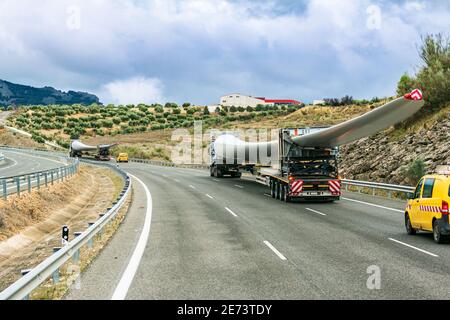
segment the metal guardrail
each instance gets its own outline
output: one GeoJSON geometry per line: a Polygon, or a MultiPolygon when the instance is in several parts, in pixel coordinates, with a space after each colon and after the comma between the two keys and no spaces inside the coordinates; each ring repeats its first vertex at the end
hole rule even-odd
{"type": "Polygon", "coordinates": [[[67,262],[71,258],[75,256],[79,257],[80,249],[90,241],[115,217],[122,207],[131,191],[131,181],[128,175],[118,167],[111,164],[99,164],[101,163],[85,160],[80,160],[83,162],[97,165],[108,166],[117,172],[123,177],[125,184],[118,198],[108,210],[105,214],[101,214],[99,219],[86,230],[71,241],[64,247],[45,260],[9,287],[0,293],[0,300],[14,300],[27,299],[29,294],[41,284],[57,272],[59,273],[59,268],[67,262]]]}
{"type": "Polygon", "coordinates": [[[387,191],[389,199],[390,197],[391,199],[393,191],[394,192],[402,193],[406,194],[410,194],[414,192],[415,188],[410,186],[397,185],[391,184],[379,183],[363,181],[343,179],[341,180],[342,184],[346,187],[346,190],[348,190],[348,186],[354,186],[358,187],[359,192],[363,188],[367,188],[372,189],[372,195],[375,195],[376,190],[380,190],[387,191]]]}
{"type": "Polygon", "coordinates": [[[63,152],[53,151],[43,148],[37,148],[23,147],[4,145],[0,145],[0,149],[9,150],[18,150],[28,152],[38,152],[42,154],[44,154],[45,152],[46,155],[51,154],[63,156],[68,156],[69,152],[63,152]]]}
{"type": "MultiPolygon", "coordinates": [[[[79,163],[78,159],[64,158],[67,164],[63,166],[43,171],[40,171],[26,174],[0,178],[0,189],[1,197],[5,200],[7,200],[8,196],[15,193],[19,195],[25,190],[31,193],[32,189],[37,188],[38,190],[42,187],[48,187],[48,185],[52,185],[56,182],[62,182],[70,176],[74,175],[79,170],[79,163]]],[[[10,148],[0,147],[0,149],[17,150],[34,154],[44,154],[44,151],[31,149],[10,148]]],[[[52,156],[60,158],[63,155],[56,153],[56,154],[45,152],[45,156],[52,156]]]]}
{"type": "Polygon", "coordinates": [[[168,167],[188,168],[195,169],[202,169],[209,170],[210,166],[209,165],[197,164],[178,164],[170,162],[162,161],[149,160],[145,159],[140,159],[132,158],[131,157],[130,162],[137,163],[143,163],[153,165],[168,167]]]}

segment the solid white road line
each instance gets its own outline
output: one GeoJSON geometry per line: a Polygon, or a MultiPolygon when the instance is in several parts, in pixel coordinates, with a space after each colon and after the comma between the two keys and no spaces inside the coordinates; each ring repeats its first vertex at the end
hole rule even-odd
{"type": "Polygon", "coordinates": [[[440,257],[437,255],[422,249],[416,247],[403,242],[397,240],[392,238],[388,238],[389,240],[403,245],[408,247],[419,251],[434,257],[440,257]]]}
{"type": "Polygon", "coordinates": [[[226,210],[235,217],[238,217],[238,215],[232,211],[232,210],[227,207],[225,207],[226,210]]]}
{"type": "Polygon", "coordinates": [[[176,179],[174,179],[175,182],[180,183],[180,180],[176,179]]]}
{"type": "Polygon", "coordinates": [[[214,199],[211,195],[207,194],[205,195],[211,199],[214,199]]]}
{"type": "Polygon", "coordinates": [[[266,241],[264,241],[264,244],[270,248],[281,260],[285,261],[288,259],[275,248],[270,242],[266,241]]]}
{"type": "Polygon", "coordinates": [[[152,216],[152,197],[150,192],[146,185],[138,178],[133,175],[129,174],[129,176],[133,178],[141,184],[145,191],[147,199],[147,207],[145,219],[143,228],[140,237],[129,262],[127,267],[124,272],[118,285],[115,290],[111,300],[124,300],[131,285],[138,268],[146,247],[150,233],[151,228],[152,216]]]}
{"type": "Polygon", "coordinates": [[[218,182],[220,181],[216,179],[212,179],[214,180],[213,181],[218,182]]]}
{"type": "Polygon", "coordinates": [[[270,194],[266,194],[265,192],[264,196],[271,197],[271,195],[270,194]]]}
{"type": "Polygon", "coordinates": [[[191,185],[189,185],[190,188],[195,190],[197,188],[195,186],[191,185]]]}
{"type": "Polygon", "coordinates": [[[243,189],[244,187],[240,185],[235,185],[235,187],[243,189]]]}
{"type": "Polygon", "coordinates": [[[308,208],[305,209],[307,210],[314,213],[324,216],[328,216],[327,215],[318,211],[308,208]]]}
{"type": "Polygon", "coordinates": [[[371,203],[366,202],[353,199],[349,199],[349,198],[342,197],[341,199],[348,201],[354,202],[362,204],[369,205],[375,207],[381,208],[386,210],[390,210],[391,211],[404,213],[404,210],[401,210],[392,208],[379,205],[378,205],[371,203]]]}

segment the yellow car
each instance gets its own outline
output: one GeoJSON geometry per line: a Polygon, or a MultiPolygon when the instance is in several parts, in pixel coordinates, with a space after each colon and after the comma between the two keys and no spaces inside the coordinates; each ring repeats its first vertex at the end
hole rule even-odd
{"type": "Polygon", "coordinates": [[[405,222],[406,230],[409,235],[414,235],[418,230],[433,232],[433,238],[436,243],[442,243],[450,234],[449,214],[450,192],[450,176],[437,174],[435,175],[426,175],[420,180],[415,190],[414,194],[409,197],[405,212],[405,222]]]}
{"type": "Polygon", "coordinates": [[[127,153],[120,153],[117,158],[116,161],[119,163],[123,162],[127,162],[127,163],[129,162],[129,158],[127,153]]]}

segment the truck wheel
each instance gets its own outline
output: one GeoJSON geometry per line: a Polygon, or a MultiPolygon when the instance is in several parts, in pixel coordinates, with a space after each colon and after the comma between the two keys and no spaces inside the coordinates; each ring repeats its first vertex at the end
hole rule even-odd
{"type": "Polygon", "coordinates": [[[284,186],[280,184],[280,200],[283,201],[284,201],[285,196],[286,198],[286,193],[285,193],[286,191],[284,186]]]}
{"type": "Polygon", "coordinates": [[[276,192],[275,183],[276,182],[272,181],[270,183],[271,194],[272,198],[276,198],[276,192]]]}
{"type": "Polygon", "coordinates": [[[410,219],[409,214],[406,214],[405,220],[405,224],[406,230],[408,235],[415,235],[416,233],[416,231],[412,226],[410,219]]]}
{"type": "Polygon", "coordinates": [[[291,202],[291,197],[288,195],[289,191],[288,193],[288,188],[287,186],[283,186],[283,188],[284,192],[283,190],[284,196],[283,201],[287,203],[290,202],[291,202]]]}
{"type": "Polygon", "coordinates": [[[276,198],[277,200],[281,199],[281,186],[279,182],[276,182],[276,198]]]}
{"type": "Polygon", "coordinates": [[[439,228],[439,224],[437,220],[435,220],[433,224],[433,238],[435,242],[439,244],[443,243],[444,239],[444,238],[441,234],[439,228]]]}

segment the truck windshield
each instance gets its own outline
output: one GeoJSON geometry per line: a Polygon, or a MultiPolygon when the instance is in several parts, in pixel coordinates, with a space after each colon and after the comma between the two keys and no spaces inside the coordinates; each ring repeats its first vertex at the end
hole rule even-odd
{"type": "Polygon", "coordinates": [[[337,178],[337,167],[331,164],[329,160],[317,160],[315,161],[304,161],[295,163],[291,165],[291,173],[296,175],[309,176],[319,176],[332,177],[337,178]]]}

